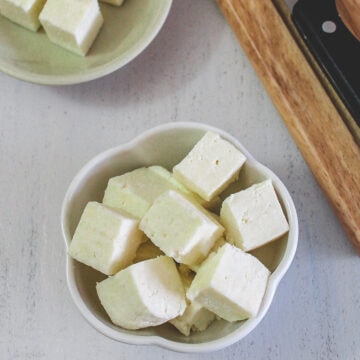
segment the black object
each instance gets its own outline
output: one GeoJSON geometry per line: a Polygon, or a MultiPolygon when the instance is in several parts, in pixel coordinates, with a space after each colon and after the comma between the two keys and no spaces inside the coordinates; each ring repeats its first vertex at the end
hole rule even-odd
{"type": "Polygon", "coordinates": [[[342,21],[338,14],[334,0],[299,0],[294,6],[292,14],[292,19],[303,39],[316,60],[320,65],[359,127],[360,127],[360,43],[347,28],[342,21]]]}

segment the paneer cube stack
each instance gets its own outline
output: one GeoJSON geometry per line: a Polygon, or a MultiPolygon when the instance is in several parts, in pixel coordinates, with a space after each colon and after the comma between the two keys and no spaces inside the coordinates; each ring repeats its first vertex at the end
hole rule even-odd
{"type": "Polygon", "coordinates": [[[222,192],[232,182],[236,180],[246,159],[240,151],[217,134],[208,131],[199,141],[185,158],[170,171],[160,166],[142,167],[110,179],[104,193],[103,203],[89,202],[85,209],[70,244],[69,253],[73,258],[110,276],[96,285],[99,300],[113,323],[127,329],[137,329],[169,322],[187,337],[194,331],[203,331],[219,318],[232,322],[254,317],[258,314],[267,287],[270,271],[249,251],[279,238],[290,229],[274,188],[270,179],[250,186],[225,198],[222,192]],[[222,206],[217,213],[211,212],[206,208],[215,198],[222,199],[222,206]]]}
{"type": "MultiPolygon", "coordinates": [[[[0,14],[4,16],[15,23],[35,32],[39,29],[42,24],[48,37],[52,42],[72,52],[83,56],[87,54],[99,32],[103,24],[104,20],[100,10],[98,0],[0,0],[0,14]]],[[[102,2],[119,7],[120,7],[125,0],[101,0],[102,2]]]]}

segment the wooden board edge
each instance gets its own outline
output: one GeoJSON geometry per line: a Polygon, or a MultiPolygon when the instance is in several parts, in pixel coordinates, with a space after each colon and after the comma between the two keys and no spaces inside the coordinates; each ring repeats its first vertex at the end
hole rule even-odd
{"type": "Polygon", "coordinates": [[[354,138],[359,147],[360,145],[360,129],[357,124],[353,117],[348,110],[344,103],[315,59],[296,29],[294,24],[291,19],[291,15],[288,7],[283,0],[272,0],[275,6],[294,39],[306,58],[309,63],[316,74],[319,80],[328,94],[331,100],[336,107],[340,114],[342,118],[345,122],[350,132],[354,138]]]}
{"type": "Polygon", "coordinates": [[[254,0],[216,0],[219,6],[252,64],[307,163],[336,213],[355,249],[360,256],[360,149],[344,121],[344,115],[334,103],[323,83],[319,78],[288,27],[278,9],[272,1],[254,0]]]}

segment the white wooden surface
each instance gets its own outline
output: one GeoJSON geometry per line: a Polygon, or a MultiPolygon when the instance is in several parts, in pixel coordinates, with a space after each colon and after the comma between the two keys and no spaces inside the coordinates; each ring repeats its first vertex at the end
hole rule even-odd
{"type": "Polygon", "coordinates": [[[124,68],[105,78],[77,86],[49,87],[29,84],[0,73],[0,359],[187,359],[360,359],[360,261],[353,251],[332,211],[281,120],[217,7],[214,1],[175,0],[169,18],[160,34],[145,52],[124,68]],[[118,343],[99,334],[84,320],[71,301],[65,279],[65,253],[59,225],[61,202],[69,182],[82,165],[100,151],[129,140],[147,128],[166,122],[183,120],[201,122],[221,127],[235,136],[262,162],[275,171],[289,188],[297,207],[300,224],[299,246],[293,265],[281,283],[270,311],[260,326],[241,342],[214,354],[178,354],[156,347],[132,346],[118,343]]]}

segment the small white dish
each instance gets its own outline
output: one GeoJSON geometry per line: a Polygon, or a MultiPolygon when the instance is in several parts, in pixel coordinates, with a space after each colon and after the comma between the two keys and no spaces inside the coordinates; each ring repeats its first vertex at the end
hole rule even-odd
{"type": "Polygon", "coordinates": [[[151,43],[162,27],[171,8],[172,0],[126,0],[121,7],[116,7],[103,3],[99,3],[104,19],[104,24],[89,53],[85,56],[76,55],[50,42],[42,27],[37,33],[23,28],[0,15],[0,70],[14,77],[33,83],[52,85],[61,85],[81,83],[104,76],[124,66],[137,56],[151,43]]]}
{"type": "Polygon", "coordinates": [[[61,216],[62,230],[67,250],[73,234],[86,203],[91,200],[101,201],[109,178],[142,166],[161,165],[170,169],[185,156],[206,131],[216,132],[240,149],[247,157],[247,161],[242,170],[238,181],[229,188],[227,192],[232,192],[267,178],[271,178],[289,223],[290,231],[282,238],[252,252],[256,256],[272,271],[265,295],[258,315],[246,321],[231,323],[222,320],[214,322],[207,330],[185,337],[169,324],[156,327],[133,331],[123,329],[112,324],[98,300],[95,288],[96,282],[102,280],[105,276],[90,268],[75,261],[68,256],[66,260],[67,282],[74,302],[87,321],[100,332],[113,339],[130,344],[152,344],[180,352],[206,352],[218,350],[239,341],[252,331],[263,319],[271,304],[280,281],[287,271],[295,255],[298,239],[298,223],[296,209],[289,193],[278,177],[270,170],[255,160],[239,141],[221,129],[197,123],[181,122],[162,125],[145,132],[130,142],[105,151],[87,163],[74,178],[64,198],[61,216]]]}

